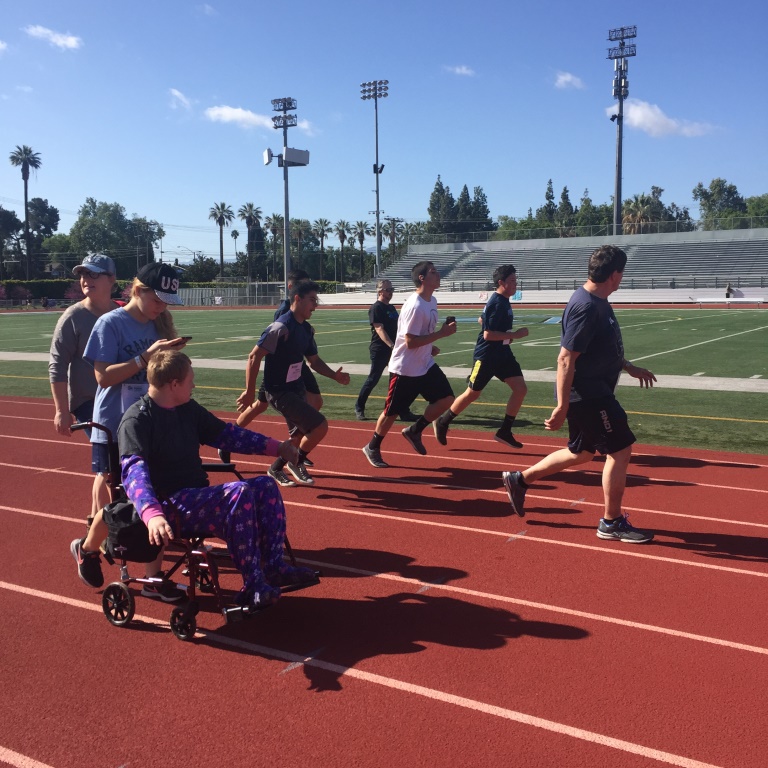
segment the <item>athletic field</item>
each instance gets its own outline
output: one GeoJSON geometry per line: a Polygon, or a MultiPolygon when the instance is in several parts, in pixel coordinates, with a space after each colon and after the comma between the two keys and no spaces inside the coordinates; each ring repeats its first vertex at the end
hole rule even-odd
{"type": "MultiPolygon", "coordinates": [[[[660,383],[649,393],[623,375],[619,398],[630,414],[632,427],[642,443],[765,453],[768,449],[768,311],[757,309],[682,308],[676,309],[616,309],[629,359],[654,371],[660,383]]],[[[244,386],[244,361],[263,328],[271,321],[273,309],[234,310],[213,308],[180,310],[174,314],[179,332],[193,337],[186,350],[195,361],[197,373],[196,399],[211,409],[234,411],[235,399],[244,386]]],[[[330,419],[352,419],[354,400],[368,370],[370,330],[365,309],[318,308],[312,320],[321,357],[330,364],[343,366],[353,377],[347,388],[320,377],[325,402],[324,411],[330,419]]],[[[0,394],[45,397],[49,392],[46,363],[50,340],[59,312],[0,313],[0,394]]],[[[559,309],[521,308],[515,310],[515,327],[529,327],[530,337],[512,346],[530,384],[515,431],[521,435],[544,436],[543,421],[552,408],[554,371],[559,344],[559,309]]],[[[440,315],[455,314],[458,319],[458,333],[441,343],[438,361],[451,377],[456,395],[463,389],[478,331],[477,309],[443,309],[440,315]]],[[[502,383],[493,382],[479,401],[454,422],[451,428],[495,429],[509,391],[502,383]]],[[[386,384],[383,379],[367,404],[368,417],[375,419],[383,402],[386,384]]]]}

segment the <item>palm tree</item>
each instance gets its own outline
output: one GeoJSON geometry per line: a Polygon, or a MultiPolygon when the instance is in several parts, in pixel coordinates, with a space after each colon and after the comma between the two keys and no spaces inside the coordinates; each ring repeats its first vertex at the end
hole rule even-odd
{"type": "Polygon", "coordinates": [[[333,232],[330,221],[321,217],[320,219],[315,220],[312,226],[312,232],[320,241],[320,246],[321,250],[319,270],[319,279],[323,280],[323,268],[325,255],[324,252],[324,241],[327,236],[333,232]]]}
{"type": "Polygon", "coordinates": [[[224,249],[223,232],[224,226],[229,226],[229,224],[234,218],[234,214],[230,206],[223,202],[214,205],[209,212],[209,219],[214,220],[220,229],[220,277],[224,277],[224,249]]]}
{"type": "Polygon", "coordinates": [[[363,272],[364,256],[364,248],[363,248],[366,235],[372,234],[372,230],[368,222],[358,221],[352,226],[351,235],[358,240],[360,247],[360,283],[364,282],[363,272]]]}
{"type": "Polygon", "coordinates": [[[235,229],[233,229],[231,233],[231,236],[235,242],[235,258],[237,258],[237,246],[236,244],[238,239],[240,235],[239,231],[235,229]]]}
{"type": "Polygon", "coordinates": [[[11,153],[9,159],[12,165],[21,168],[21,172],[24,185],[24,209],[25,213],[24,228],[24,233],[26,248],[26,280],[30,279],[31,256],[29,222],[28,199],[28,184],[30,169],[37,170],[41,165],[41,161],[39,153],[35,152],[29,147],[25,145],[17,146],[15,150],[11,153]]]}
{"type": "Polygon", "coordinates": [[[276,259],[278,235],[283,232],[284,224],[284,217],[277,213],[273,213],[265,219],[265,226],[270,232],[272,236],[272,275],[274,281],[277,276],[276,259]]]}
{"type": "Polygon", "coordinates": [[[652,199],[645,194],[635,194],[629,201],[625,201],[623,205],[623,210],[622,223],[625,234],[637,234],[642,232],[642,225],[651,221],[651,209],[652,199]]]}
{"type": "Polygon", "coordinates": [[[333,227],[333,234],[335,234],[340,243],[341,248],[340,259],[340,282],[344,283],[344,245],[351,230],[350,223],[344,220],[339,220],[333,227]]]}
{"type": "Polygon", "coordinates": [[[389,266],[395,261],[395,255],[396,241],[404,232],[404,224],[396,219],[388,219],[382,228],[382,233],[390,240],[389,266]]]}
{"type": "Polygon", "coordinates": [[[251,272],[250,268],[254,244],[253,228],[259,225],[262,217],[262,211],[252,203],[246,203],[239,208],[237,216],[246,224],[247,230],[247,247],[246,251],[247,255],[249,277],[251,272]]]}

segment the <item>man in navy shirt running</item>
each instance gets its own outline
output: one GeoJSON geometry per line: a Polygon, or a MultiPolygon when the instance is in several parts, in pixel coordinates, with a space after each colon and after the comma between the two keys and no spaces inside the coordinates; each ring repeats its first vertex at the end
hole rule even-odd
{"type": "Polygon", "coordinates": [[[496,268],[492,276],[496,289],[488,300],[481,316],[482,327],[475,346],[472,371],[468,380],[468,387],[432,425],[438,442],[447,446],[447,435],[450,423],[464,410],[479,398],[482,391],[494,377],[504,382],[511,390],[502,424],[493,439],[514,448],[522,448],[523,444],[513,436],[512,426],[528,391],[521,368],[509,346],[512,340],[528,337],[528,328],[523,328],[513,331],[513,314],[509,299],[517,290],[516,271],[514,265],[504,265],[496,268]]]}
{"type": "Polygon", "coordinates": [[[238,411],[243,412],[252,405],[256,397],[256,382],[262,361],[266,358],[264,370],[263,384],[269,402],[286,420],[291,436],[300,436],[298,462],[290,462],[278,457],[267,473],[281,485],[292,486],[296,484],[312,485],[314,480],[307,471],[305,461],[307,455],[327,435],[328,423],[324,416],[307,401],[307,390],[301,375],[305,357],[313,370],[344,385],[348,385],[351,377],[340,368],[334,372],[319,356],[314,339],[314,330],[308,321],[318,304],[318,284],[310,280],[303,280],[291,288],[291,310],[282,315],[265,330],[249,355],[246,373],[246,389],[237,399],[238,411]],[[290,479],[283,471],[286,467],[296,482],[290,479]]]}
{"type": "Polygon", "coordinates": [[[657,378],[651,371],[634,365],[625,358],[621,332],[608,298],[620,285],[627,259],[626,253],[615,246],[606,245],[595,250],[590,257],[587,282],[572,295],[563,315],[560,353],[557,362],[557,404],[544,427],[549,430],[559,430],[567,418],[569,429],[568,447],[554,452],[526,470],[502,473],[502,478],[514,512],[522,517],[526,491],[533,482],[591,460],[596,451],[605,456],[602,484],[604,493],[604,515],[597,526],[598,538],[633,543],[643,543],[653,540],[653,533],[634,528],[622,512],[622,503],[628,466],[635,437],[629,427],[626,414],[613,393],[622,370],[639,381],[641,387],[652,387],[657,378]]]}

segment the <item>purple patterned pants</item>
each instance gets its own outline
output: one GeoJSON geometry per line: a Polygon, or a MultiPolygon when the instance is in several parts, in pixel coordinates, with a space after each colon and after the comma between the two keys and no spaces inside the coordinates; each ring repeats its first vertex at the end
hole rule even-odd
{"type": "Polygon", "coordinates": [[[261,476],[204,488],[183,489],[169,498],[180,514],[182,537],[215,536],[225,540],[235,565],[242,575],[245,589],[258,592],[265,582],[264,573],[276,573],[282,565],[286,524],[284,504],[276,483],[270,476],[261,476]]]}

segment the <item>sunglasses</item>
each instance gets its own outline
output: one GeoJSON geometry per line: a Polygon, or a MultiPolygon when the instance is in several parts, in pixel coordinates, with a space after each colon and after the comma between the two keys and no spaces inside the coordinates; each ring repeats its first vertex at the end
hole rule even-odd
{"type": "Polygon", "coordinates": [[[87,270],[80,270],[80,276],[86,276],[93,280],[95,280],[108,273],[97,273],[87,270]]]}

